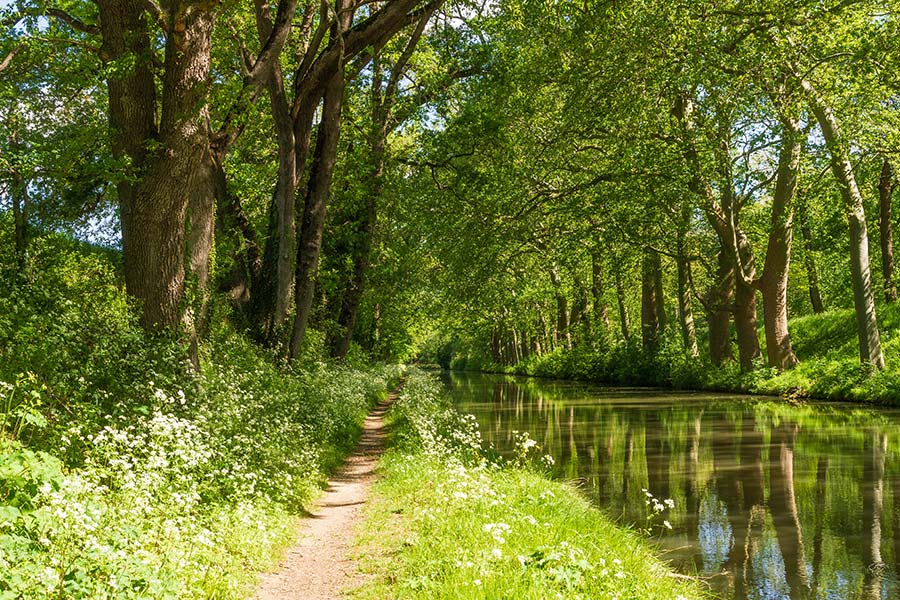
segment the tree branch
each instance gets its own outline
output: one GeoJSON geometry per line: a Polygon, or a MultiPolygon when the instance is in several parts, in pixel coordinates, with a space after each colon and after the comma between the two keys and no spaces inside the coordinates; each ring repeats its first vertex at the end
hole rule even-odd
{"type": "Polygon", "coordinates": [[[26,46],[21,43],[13,49],[7,55],[0,63],[0,72],[1,72],[8,68],[15,56],[23,50],[26,46]]]}
{"type": "Polygon", "coordinates": [[[87,24],[79,19],[60,9],[54,8],[49,8],[45,11],[48,16],[52,16],[67,24],[73,29],[81,32],[95,35],[100,33],[100,30],[98,26],[93,24],[87,24]]]}

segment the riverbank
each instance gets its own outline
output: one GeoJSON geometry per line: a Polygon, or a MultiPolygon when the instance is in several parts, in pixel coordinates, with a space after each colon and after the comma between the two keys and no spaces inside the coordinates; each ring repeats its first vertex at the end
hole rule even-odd
{"type": "MultiPolygon", "coordinates": [[[[706,349],[701,347],[699,357],[694,357],[683,350],[678,332],[668,329],[659,352],[650,356],[642,350],[639,339],[595,347],[577,346],[571,350],[562,349],[540,356],[532,356],[513,366],[498,365],[478,358],[464,357],[453,361],[453,369],[513,374],[583,381],[612,385],[663,387],[679,389],[745,393],[787,397],[793,399],[814,399],[900,405],[900,305],[880,306],[879,315],[886,370],[875,372],[859,364],[854,314],[851,308],[791,319],[790,326],[793,349],[800,362],[794,369],[781,372],[766,366],[764,356],[757,360],[754,371],[743,373],[734,361],[717,367],[710,362],[706,349]]],[[[760,331],[762,349],[765,342],[760,331]]]]}
{"type": "MultiPolygon", "coordinates": [[[[414,371],[390,414],[392,445],[379,463],[380,478],[373,488],[373,499],[366,511],[358,552],[374,579],[352,595],[358,599],[398,598],[457,599],[639,598],[643,600],[703,598],[699,584],[671,572],[655,558],[644,537],[618,527],[585,500],[573,487],[546,478],[544,459],[533,440],[521,436],[517,464],[505,464],[484,454],[476,424],[458,413],[441,397],[441,386],[431,377],[414,371]]],[[[665,527],[663,522],[649,521],[647,528],[665,527]]]]}

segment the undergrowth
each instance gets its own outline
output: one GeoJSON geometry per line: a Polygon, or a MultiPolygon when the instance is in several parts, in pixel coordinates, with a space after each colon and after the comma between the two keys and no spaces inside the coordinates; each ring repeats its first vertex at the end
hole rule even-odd
{"type": "Polygon", "coordinates": [[[399,372],[385,367],[340,367],[311,361],[289,368],[224,325],[217,325],[203,346],[201,374],[193,374],[186,364],[182,341],[148,336],[141,330],[116,277],[114,265],[105,253],[72,247],[74,242],[50,235],[34,241],[25,274],[0,273],[11,292],[0,298],[0,599],[244,598],[251,594],[257,572],[272,565],[280,549],[292,540],[298,513],[318,490],[329,468],[354,444],[368,408],[381,397],[399,372]]]}

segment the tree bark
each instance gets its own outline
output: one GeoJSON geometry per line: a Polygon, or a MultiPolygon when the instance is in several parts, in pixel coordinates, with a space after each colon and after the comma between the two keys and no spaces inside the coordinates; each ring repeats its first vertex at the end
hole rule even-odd
{"type": "Polygon", "coordinates": [[[782,119],[784,128],[772,205],[767,250],[760,286],[764,308],[764,324],[768,365],[781,370],[791,369],[798,362],[792,348],[788,326],[787,294],[793,226],[793,204],[796,193],[802,146],[800,124],[789,117],[782,119]]]}
{"type": "Polygon", "coordinates": [[[314,116],[321,96],[320,90],[311,90],[298,105],[298,109],[291,122],[293,146],[289,151],[283,145],[289,136],[284,132],[279,132],[279,159],[278,180],[268,211],[268,233],[262,257],[262,267],[259,278],[254,281],[251,308],[258,338],[268,344],[273,345],[279,341],[277,316],[280,304],[285,298],[290,299],[296,270],[296,257],[299,251],[295,242],[296,234],[295,215],[302,214],[307,193],[306,182],[301,182],[309,155],[314,116]],[[282,250],[288,247],[295,251],[295,255],[288,261],[283,258],[282,250]],[[292,164],[294,171],[292,183],[289,168],[292,164]],[[291,272],[286,274],[283,269],[291,265],[291,272]]]}
{"type": "Polygon", "coordinates": [[[591,284],[592,302],[592,316],[594,323],[594,330],[606,334],[610,331],[610,327],[609,308],[604,299],[604,294],[605,290],[601,259],[600,254],[596,251],[591,254],[592,278],[591,284]]]}
{"type": "Polygon", "coordinates": [[[733,359],[730,336],[731,307],[734,295],[734,265],[725,249],[720,248],[717,259],[717,268],[715,281],[708,293],[708,313],[710,358],[714,365],[719,366],[733,359]]]}
{"type": "Polygon", "coordinates": [[[892,193],[896,184],[889,161],[885,158],[883,164],[878,186],[879,194],[879,223],[883,281],[885,299],[887,303],[893,303],[897,301],[898,294],[896,284],[893,279],[894,264],[893,253],[892,226],[892,193]]]}
{"type": "Polygon", "coordinates": [[[338,320],[339,331],[337,339],[332,348],[332,356],[343,359],[348,352],[364,290],[366,273],[368,269],[373,235],[377,220],[377,204],[382,194],[386,143],[388,131],[387,121],[389,108],[385,104],[382,92],[383,82],[383,69],[380,55],[376,54],[372,68],[372,80],[370,88],[372,128],[369,135],[371,165],[368,180],[368,190],[363,204],[356,217],[356,230],[353,245],[353,269],[343,295],[338,320]]]}
{"type": "Polygon", "coordinates": [[[665,307],[665,299],[663,285],[663,272],[661,262],[661,257],[659,253],[654,252],[654,271],[653,269],[654,296],[656,304],[656,311],[658,322],[659,333],[662,334],[665,330],[668,323],[665,307]]]}
{"type": "MultiPolygon", "coordinates": [[[[148,140],[156,140],[158,136],[156,121],[156,87],[150,65],[152,53],[148,28],[141,5],[135,0],[99,0],[97,4],[102,38],[101,56],[105,63],[128,62],[132,66],[127,69],[115,70],[107,80],[112,154],[116,159],[128,163],[129,169],[117,182],[126,283],[129,292],[141,300],[141,321],[146,324],[155,320],[155,314],[161,311],[150,306],[151,294],[143,289],[153,285],[149,281],[145,287],[142,280],[152,274],[137,274],[135,267],[140,265],[137,254],[141,252],[141,241],[133,238],[138,200],[137,186],[148,161],[148,140]]],[[[183,230],[183,220],[174,227],[183,230]]]]}
{"type": "Polygon", "coordinates": [[[11,193],[14,227],[14,252],[17,271],[20,275],[24,273],[26,265],[28,238],[29,201],[28,182],[17,170],[13,175],[12,194],[11,193]]]}
{"type": "Polygon", "coordinates": [[[574,288],[575,296],[573,300],[570,315],[570,332],[575,329],[575,335],[569,335],[573,338],[573,345],[577,345],[582,340],[591,336],[591,327],[589,311],[588,293],[579,276],[575,273],[574,278],[574,288]]]}
{"type": "Polygon", "coordinates": [[[749,371],[753,369],[753,363],[761,354],[757,329],[756,288],[746,283],[745,278],[753,282],[756,278],[755,260],[749,241],[741,230],[736,230],[738,252],[740,256],[740,266],[736,266],[735,273],[739,273],[737,269],[742,268],[745,276],[737,276],[735,287],[735,312],[734,316],[739,354],[739,362],[742,371],[749,371]]]}
{"type": "Polygon", "coordinates": [[[291,361],[298,357],[304,343],[315,289],[315,275],[319,264],[327,200],[337,156],[337,148],[340,135],[341,113],[345,84],[343,67],[339,67],[333,74],[326,87],[314,158],[311,170],[309,188],[307,192],[299,238],[296,270],[295,299],[296,309],[289,355],[291,361]]]}
{"type": "MultiPolygon", "coordinates": [[[[264,287],[271,296],[264,304],[268,309],[262,317],[261,322],[265,338],[271,343],[275,332],[279,330],[286,320],[289,312],[293,283],[295,252],[295,196],[298,173],[293,121],[285,87],[280,62],[275,61],[265,82],[266,91],[269,98],[277,146],[278,167],[270,212],[270,229],[265,248],[266,271],[275,281],[267,281],[264,287]]],[[[264,46],[274,30],[268,0],[255,0],[257,32],[260,44],[264,46]]],[[[303,22],[312,18],[312,7],[308,5],[303,22]]]]}
{"type": "MultiPolygon", "coordinates": [[[[701,207],[716,234],[720,248],[717,259],[716,281],[707,294],[707,306],[709,329],[710,354],[713,364],[718,366],[733,358],[730,343],[729,323],[733,311],[736,324],[740,321],[745,321],[738,329],[746,331],[747,312],[749,308],[746,290],[736,295],[737,280],[742,278],[736,267],[738,263],[736,259],[737,241],[733,218],[734,202],[731,180],[727,173],[730,169],[730,158],[722,165],[727,174],[723,177],[725,187],[720,197],[721,204],[717,202],[708,179],[705,175],[695,143],[695,132],[693,99],[687,94],[677,98],[672,109],[672,114],[681,124],[683,138],[682,142],[684,158],[693,173],[688,186],[697,197],[701,207]],[[738,317],[738,309],[732,310],[732,305],[743,304],[742,319],[738,317]]],[[[739,338],[739,347],[741,340],[748,341],[745,334],[739,338]]],[[[742,358],[746,358],[748,347],[742,353],[742,358]]],[[[723,140],[725,147],[728,140],[723,140]]]]}
{"type": "Polygon", "coordinates": [[[284,84],[280,68],[276,65],[267,85],[272,111],[278,148],[278,165],[276,185],[273,197],[275,212],[277,216],[276,233],[274,237],[276,261],[275,278],[276,282],[272,326],[273,331],[277,331],[287,319],[291,301],[295,256],[295,197],[298,173],[296,148],[293,124],[284,88],[284,84]]]}
{"type": "Polygon", "coordinates": [[[643,251],[642,266],[641,324],[642,338],[642,347],[646,353],[653,354],[658,350],[662,325],[659,310],[660,303],[658,296],[659,290],[657,285],[660,274],[660,261],[658,253],[646,246],[643,251]]]}
{"type": "Polygon", "coordinates": [[[682,225],[678,233],[676,262],[677,266],[677,297],[678,315],[684,349],[693,357],[699,356],[699,352],[691,303],[692,289],[691,262],[688,253],[685,231],[690,221],[690,212],[688,207],[682,216],[682,225]]]}
{"type": "Polygon", "coordinates": [[[804,264],[807,274],[810,301],[814,314],[824,313],[825,309],[820,290],[819,285],[818,273],[815,261],[814,250],[814,246],[812,240],[812,235],[806,212],[806,206],[800,205],[798,213],[801,235],[803,240],[804,254],[804,264]]]}
{"type": "Polygon", "coordinates": [[[805,80],[800,82],[807,95],[807,99],[821,129],[831,157],[832,170],[839,186],[849,226],[851,257],[851,274],[859,342],[859,352],[861,363],[870,365],[881,371],[885,366],[877,320],[868,251],[868,237],[863,200],[856,181],[846,141],[843,137],[834,114],[810,84],[805,80]]]}
{"type": "Polygon", "coordinates": [[[557,318],[554,336],[554,340],[557,345],[564,343],[566,348],[571,350],[572,346],[571,340],[570,321],[567,298],[563,292],[558,267],[553,266],[550,271],[551,282],[554,288],[557,307],[557,318]]]}
{"type": "Polygon", "coordinates": [[[222,169],[211,152],[207,150],[203,157],[189,198],[187,248],[190,295],[189,310],[186,317],[190,339],[189,356],[195,370],[199,370],[199,341],[206,335],[208,320],[207,314],[209,295],[210,258],[214,240],[216,199],[218,195],[217,174],[222,169]]]}
{"type": "Polygon", "coordinates": [[[142,310],[141,323],[148,328],[160,327],[169,330],[178,329],[184,321],[185,264],[184,259],[186,217],[191,192],[196,186],[196,179],[209,146],[209,137],[205,101],[209,80],[211,41],[214,13],[197,10],[176,17],[167,39],[162,87],[162,109],[159,128],[159,148],[147,157],[146,168],[132,190],[128,219],[123,219],[123,247],[126,286],[130,294],[139,300],[142,310]]]}
{"type": "Polygon", "coordinates": [[[629,316],[626,303],[625,304],[626,296],[620,267],[617,262],[614,266],[614,273],[617,302],[619,317],[620,327],[623,338],[626,342],[630,341],[630,327],[629,316]]]}

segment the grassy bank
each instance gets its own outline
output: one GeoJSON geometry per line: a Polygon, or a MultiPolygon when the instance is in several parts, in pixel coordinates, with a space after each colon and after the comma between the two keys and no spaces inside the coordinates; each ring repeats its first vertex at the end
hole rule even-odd
{"type": "Polygon", "coordinates": [[[202,347],[202,372],[196,375],[187,367],[181,341],[149,337],[138,326],[107,255],[74,247],[72,242],[53,236],[34,241],[30,269],[0,300],[0,599],[246,598],[253,593],[257,571],[270,567],[292,536],[301,510],[318,492],[328,470],[352,447],[369,406],[383,397],[397,375],[396,368],[328,366],[309,358],[296,367],[287,367],[220,323],[202,347]]]}
{"type": "MultiPolygon", "coordinates": [[[[703,597],[697,585],[670,573],[654,556],[641,535],[618,528],[570,487],[542,476],[542,458],[535,444],[523,435],[516,464],[498,464],[484,454],[475,424],[448,406],[436,381],[414,371],[391,413],[393,445],[382,459],[373,501],[367,511],[360,551],[375,576],[370,584],[355,593],[355,598],[528,599],[577,598],[662,599],[671,600],[703,597]]],[[[647,523],[652,528],[662,523],[647,523]]]]}
{"type": "MultiPolygon", "coordinates": [[[[691,357],[682,349],[679,335],[674,326],[667,330],[661,349],[656,355],[649,355],[642,350],[639,338],[627,343],[599,343],[595,346],[584,344],[569,351],[561,349],[542,356],[533,356],[514,366],[497,365],[476,357],[462,357],[453,362],[453,368],[598,382],[607,384],[668,387],[778,395],[803,398],[879,403],[900,405],[900,305],[880,306],[878,316],[887,368],[878,373],[860,365],[854,312],[850,308],[792,319],[790,325],[792,344],[800,363],[794,369],[781,373],[766,366],[764,357],[759,359],[753,372],[742,373],[734,362],[718,367],[710,363],[707,350],[701,346],[700,357],[691,357]]],[[[760,331],[760,344],[765,354],[764,339],[760,331]]]]}

